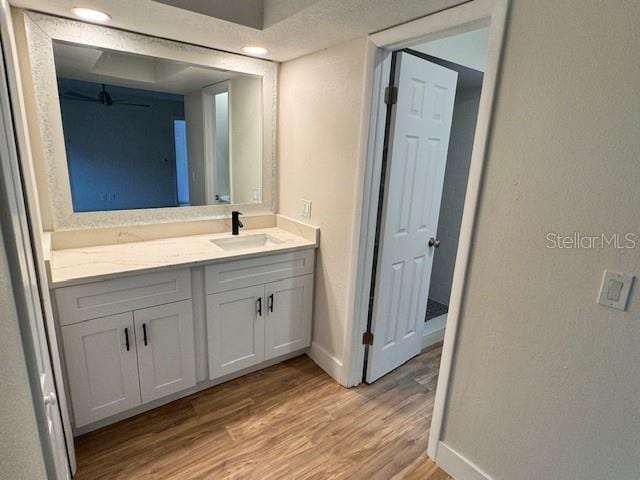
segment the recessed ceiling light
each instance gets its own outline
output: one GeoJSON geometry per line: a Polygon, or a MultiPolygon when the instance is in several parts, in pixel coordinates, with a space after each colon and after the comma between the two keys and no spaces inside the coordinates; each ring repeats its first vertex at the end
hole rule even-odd
{"type": "Polygon", "coordinates": [[[263,47],[253,46],[247,46],[242,49],[244,53],[251,55],[255,55],[260,56],[267,54],[268,50],[267,49],[263,47]]]}
{"type": "Polygon", "coordinates": [[[80,19],[85,20],[90,22],[103,23],[107,22],[111,19],[110,15],[104,12],[97,10],[89,8],[79,7],[75,7],[71,9],[71,13],[80,19]]]}

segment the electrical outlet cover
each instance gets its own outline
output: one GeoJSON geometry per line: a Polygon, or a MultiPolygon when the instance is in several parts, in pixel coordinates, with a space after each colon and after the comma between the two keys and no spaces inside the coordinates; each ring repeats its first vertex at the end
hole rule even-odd
{"type": "Polygon", "coordinates": [[[302,216],[305,218],[310,218],[311,216],[311,206],[312,202],[310,200],[302,199],[303,208],[302,212],[302,216]]]}

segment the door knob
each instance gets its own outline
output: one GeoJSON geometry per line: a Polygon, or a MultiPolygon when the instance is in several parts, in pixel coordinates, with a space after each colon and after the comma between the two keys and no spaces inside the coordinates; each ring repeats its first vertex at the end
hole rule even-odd
{"type": "Polygon", "coordinates": [[[55,406],[57,402],[57,398],[54,392],[51,392],[51,393],[45,396],[44,397],[44,403],[46,406],[51,405],[51,406],[55,406]]]}
{"type": "Polygon", "coordinates": [[[433,237],[431,237],[428,243],[429,247],[438,248],[440,245],[440,240],[437,239],[433,237]]]}

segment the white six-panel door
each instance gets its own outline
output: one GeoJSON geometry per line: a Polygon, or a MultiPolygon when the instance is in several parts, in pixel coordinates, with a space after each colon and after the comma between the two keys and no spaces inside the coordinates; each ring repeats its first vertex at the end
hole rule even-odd
{"type": "Polygon", "coordinates": [[[276,282],[265,285],[266,312],[265,323],[265,359],[271,359],[303,348],[310,344],[313,290],[313,275],[306,275],[276,282]]]}
{"type": "Polygon", "coordinates": [[[191,299],[183,301],[134,311],[141,397],[143,403],[192,387],[196,384],[192,303],[191,299]]]}
{"type": "Polygon", "coordinates": [[[265,306],[263,301],[264,285],[259,285],[207,296],[207,328],[209,359],[209,377],[213,379],[235,372],[254,365],[264,360],[264,322],[265,306]]]}
{"type": "Polygon", "coordinates": [[[134,329],[133,314],[129,312],[110,316],[62,327],[65,354],[76,428],[126,410],[141,403],[136,350],[136,339],[134,329]]]}
{"type": "Polygon", "coordinates": [[[398,97],[392,113],[385,190],[372,321],[373,344],[369,349],[366,379],[370,383],[420,353],[434,251],[428,240],[435,239],[442,191],[458,73],[402,51],[397,58],[395,83],[398,87],[398,97]]]}

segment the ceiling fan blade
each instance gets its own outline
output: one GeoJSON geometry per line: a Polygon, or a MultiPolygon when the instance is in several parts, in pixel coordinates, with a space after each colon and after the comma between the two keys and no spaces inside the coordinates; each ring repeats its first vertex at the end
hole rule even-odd
{"type": "Polygon", "coordinates": [[[62,94],[62,98],[68,100],[86,102],[96,103],[100,103],[98,100],[90,98],[82,98],[73,96],[63,95],[62,94]]]}
{"type": "Polygon", "coordinates": [[[115,105],[124,105],[129,106],[144,107],[148,108],[151,106],[147,104],[145,104],[131,103],[126,101],[120,100],[121,101],[116,101],[112,103],[115,105]]]}
{"type": "Polygon", "coordinates": [[[84,99],[94,101],[99,101],[94,97],[93,97],[75,92],[64,92],[63,95],[65,98],[69,98],[74,97],[78,99],[84,99]]]}

